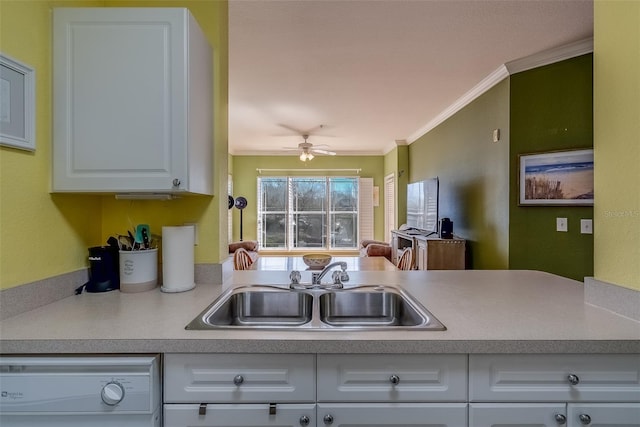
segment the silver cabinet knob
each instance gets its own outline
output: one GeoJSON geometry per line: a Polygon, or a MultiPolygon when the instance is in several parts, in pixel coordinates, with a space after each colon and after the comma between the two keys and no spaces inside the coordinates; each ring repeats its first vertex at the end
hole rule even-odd
{"type": "Polygon", "coordinates": [[[567,377],[568,382],[572,385],[578,385],[580,381],[579,377],[577,375],[573,374],[569,374],[567,377]]]}
{"type": "Polygon", "coordinates": [[[180,179],[176,178],[174,178],[172,183],[174,187],[178,187],[182,184],[181,183],[180,179]]]}
{"type": "Polygon", "coordinates": [[[563,414],[555,414],[554,418],[558,425],[562,425],[566,424],[566,416],[563,414]]]}
{"type": "Polygon", "coordinates": [[[300,417],[299,422],[301,426],[305,426],[309,425],[310,421],[310,419],[308,416],[304,415],[300,417]]]}
{"type": "Polygon", "coordinates": [[[580,422],[584,425],[589,425],[591,422],[591,418],[589,415],[585,414],[580,414],[579,417],[580,422]]]}
{"type": "Polygon", "coordinates": [[[244,381],[244,379],[242,375],[236,375],[233,380],[234,384],[237,386],[241,385],[244,381]]]}
{"type": "Polygon", "coordinates": [[[389,377],[389,381],[394,385],[395,385],[399,384],[400,380],[399,376],[394,374],[389,377]]]}
{"type": "Polygon", "coordinates": [[[330,414],[326,414],[323,418],[323,420],[324,424],[329,425],[333,423],[334,419],[332,415],[330,414]]]}

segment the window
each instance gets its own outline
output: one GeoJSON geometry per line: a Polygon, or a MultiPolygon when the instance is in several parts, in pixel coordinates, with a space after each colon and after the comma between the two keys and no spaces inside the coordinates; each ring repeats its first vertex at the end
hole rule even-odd
{"type": "Polygon", "coordinates": [[[285,250],[305,248],[328,249],[357,249],[359,230],[358,224],[359,212],[359,178],[339,177],[267,177],[258,179],[258,238],[261,249],[281,249],[285,250]]]}

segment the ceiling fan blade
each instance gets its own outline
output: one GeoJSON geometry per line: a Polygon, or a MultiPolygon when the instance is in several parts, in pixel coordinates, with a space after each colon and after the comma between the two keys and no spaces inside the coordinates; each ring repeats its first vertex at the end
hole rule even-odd
{"type": "Polygon", "coordinates": [[[321,124],[309,129],[300,129],[286,124],[280,123],[277,124],[277,125],[294,133],[298,135],[312,135],[317,131],[327,126],[321,124]]]}
{"type": "Polygon", "coordinates": [[[289,130],[297,135],[302,135],[304,132],[301,130],[285,124],[279,123],[277,125],[285,129],[289,130]]]}
{"type": "Polygon", "coordinates": [[[325,150],[312,148],[310,151],[311,151],[315,154],[320,154],[333,156],[336,155],[336,152],[325,150]]]}

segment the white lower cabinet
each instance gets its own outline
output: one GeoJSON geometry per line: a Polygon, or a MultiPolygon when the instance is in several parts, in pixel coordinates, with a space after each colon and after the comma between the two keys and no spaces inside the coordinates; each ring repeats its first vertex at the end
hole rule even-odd
{"type": "Polygon", "coordinates": [[[469,425],[475,427],[490,427],[507,426],[514,427],[518,426],[529,427],[554,427],[566,424],[566,405],[561,403],[520,403],[516,404],[504,403],[471,403],[469,406],[469,425]]]}
{"type": "Polygon", "coordinates": [[[263,404],[209,404],[205,405],[191,404],[164,404],[164,427],[265,427],[270,426],[285,427],[316,426],[315,418],[316,410],[315,404],[279,404],[275,405],[263,404]]]}
{"type": "Polygon", "coordinates": [[[588,404],[569,404],[567,409],[568,427],[575,427],[584,426],[595,427],[640,427],[640,403],[604,403],[602,404],[594,403],[588,404]]]}
{"type": "Polygon", "coordinates": [[[473,427],[502,427],[506,426],[515,427],[519,426],[526,427],[555,427],[559,426],[576,427],[586,426],[595,427],[640,427],[640,405],[632,403],[587,403],[583,404],[539,403],[471,403],[469,407],[469,425],[473,427]]]}
{"type": "Polygon", "coordinates": [[[640,427],[640,355],[596,355],[575,354],[571,355],[469,355],[469,373],[470,427],[519,426],[535,427],[560,426],[640,427]]]}
{"type": "Polygon", "coordinates": [[[467,403],[378,403],[374,404],[368,403],[349,403],[345,404],[331,403],[318,403],[317,408],[317,427],[375,426],[419,426],[456,427],[467,426],[467,403]]]}
{"type": "Polygon", "coordinates": [[[455,354],[405,354],[401,355],[349,354],[164,354],[164,427],[365,427],[369,426],[508,427],[640,427],[640,354],[619,355],[489,354],[477,355],[455,354]]]}

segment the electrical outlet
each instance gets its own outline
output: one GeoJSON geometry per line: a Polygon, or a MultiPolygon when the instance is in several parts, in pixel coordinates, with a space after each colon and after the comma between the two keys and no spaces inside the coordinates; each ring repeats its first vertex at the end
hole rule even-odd
{"type": "Polygon", "coordinates": [[[556,231],[561,232],[567,232],[568,230],[568,223],[567,218],[556,218],[556,231]]]}
{"type": "Polygon", "coordinates": [[[197,246],[199,242],[198,241],[198,227],[197,223],[184,223],[185,226],[193,226],[194,228],[194,246],[197,246]]]}
{"type": "Polygon", "coordinates": [[[581,233],[584,234],[593,234],[593,228],[592,219],[581,219],[580,223],[581,227],[581,233]]]}

